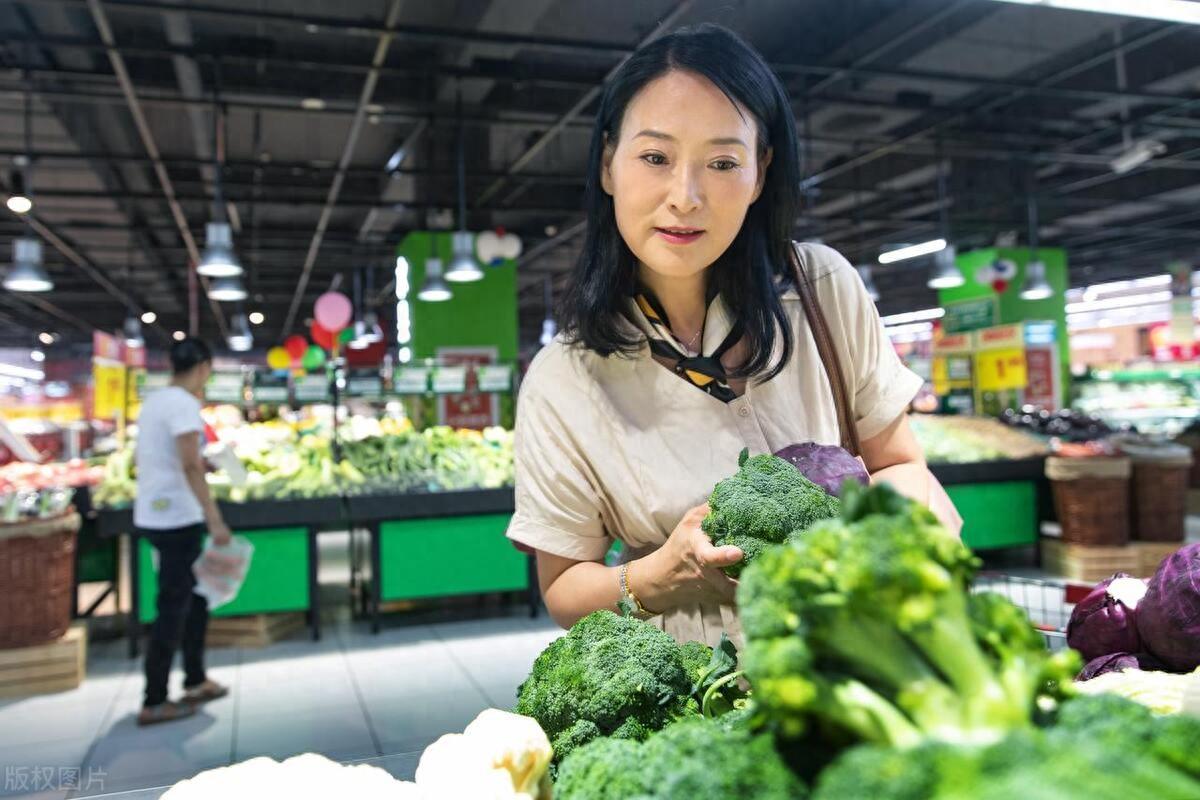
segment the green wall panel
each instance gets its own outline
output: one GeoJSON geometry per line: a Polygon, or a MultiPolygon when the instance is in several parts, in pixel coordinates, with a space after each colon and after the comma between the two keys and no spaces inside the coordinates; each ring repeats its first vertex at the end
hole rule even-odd
{"type": "Polygon", "coordinates": [[[965,543],[973,549],[980,550],[1036,544],[1038,532],[1036,486],[1030,481],[1003,482],[953,485],[945,488],[964,521],[962,535],[965,543]]]}
{"type": "MultiPolygon", "coordinates": [[[[234,600],[213,612],[213,616],[231,616],[286,611],[306,610],[309,606],[308,572],[309,568],[308,534],[305,528],[279,528],[236,533],[249,539],[255,548],[249,571],[238,595],[234,600]]],[[[156,619],[157,579],[154,548],[146,539],[139,539],[139,617],[144,624],[156,619]]]]}
{"type": "Polygon", "coordinates": [[[528,588],[527,558],[504,535],[512,515],[503,514],[385,522],[380,525],[381,571],[381,591],[383,600],[393,600],[518,590],[528,588]]]}

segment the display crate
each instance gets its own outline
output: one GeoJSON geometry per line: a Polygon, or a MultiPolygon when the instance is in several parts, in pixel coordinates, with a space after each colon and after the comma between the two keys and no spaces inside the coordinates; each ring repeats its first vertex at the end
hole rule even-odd
{"type": "Polygon", "coordinates": [[[1045,538],[1042,543],[1043,567],[1049,572],[1067,579],[1095,583],[1109,577],[1116,572],[1137,573],[1139,569],[1139,554],[1136,548],[1127,545],[1118,547],[1081,545],[1063,542],[1057,539],[1045,538]]]}
{"type": "Polygon", "coordinates": [[[56,641],[30,647],[0,650],[0,699],[71,690],[80,685],[86,673],[87,630],[81,623],[69,628],[65,634],[56,641]]]}

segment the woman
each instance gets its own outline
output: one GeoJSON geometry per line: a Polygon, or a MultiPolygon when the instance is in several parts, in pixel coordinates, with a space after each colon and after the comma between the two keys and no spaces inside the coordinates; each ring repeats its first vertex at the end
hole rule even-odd
{"type": "MultiPolygon", "coordinates": [[[[759,54],[731,32],[709,24],[662,37],[634,54],[607,86],[596,119],[589,161],[587,237],[562,308],[564,334],[536,357],[523,384],[516,430],[517,506],[508,537],[536,550],[540,584],[551,615],[565,628],[592,611],[631,600],[676,638],[716,642],[722,631],[739,632],[732,606],[736,584],[720,570],[743,557],[737,547],[714,547],[699,526],[708,509],[701,505],[716,483],[736,471],[739,451],[772,452],[796,442],[841,442],[832,388],[790,277],[789,248],[799,201],[798,145],[788,96],[759,54]],[[615,538],[624,545],[625,568],[607,568],[602,561],[615,538]]],[[[844,372],[863,459],[874,480],[887,480],[905,494],[929,503],[934,487],[904,412],[922,383],[897,357],[855,270],[827,246],[805,245],[799,249],[844,372]]]]}
{"type": "Polygon", "coordinates": [[[171,346],[172,384],[150,395],[140,411],[136,451],[137,487],[133,521],[139,535],[148,539],[158,552],[159,568],[156,620],[153,624],[145,662],[146,687],[143,707],[138,717],[139,726],[167,722],[192,715],[195,705],[227,695],[228,689],[207,678],[203,663],[208,614],[207,600],[194,592],[196,581],[191,567],[201,553],[206,530],[216,545],[227,545],[232,535],[207,487],[202,451],[204,423],[200,414],[204,388],[212,372],[212,353],[204,342],[188,337],[171,346]],[[183,702],[168,702],[168,680],[175,652],[182,647],[185,671],[183,702]]]}

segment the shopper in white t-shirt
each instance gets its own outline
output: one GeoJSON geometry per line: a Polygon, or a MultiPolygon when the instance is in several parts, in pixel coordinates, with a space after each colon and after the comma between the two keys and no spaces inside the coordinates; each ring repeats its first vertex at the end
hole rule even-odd
{"type": "Polygon", "coordinates": [[[152,625],[145,663],[146,686],[144,704],[137,721],[140,726],[180,719],[192,715],[196,705],[228,695],[228,689],[208,679],[204,667],[204,650],[208,616],[207,600],[193,591],[197,584],[191,567],[201,553],[205,531],[217,545],[229,544],[231,533],[209,491],[205,478],[206,466],[202,456],[204,424],[200,414],[204,387],[212,371],[212,351],[200,339],[188,338],[174,344],[170,352],[173,374],[171,385],[148,396],[139,415],[136,453],[137,485],[133,522],[139,536],[147,538],[159,552],[159,570],[156,620],[152,625]],[[168,679],[176,651],[183,650],[185,673],[183,701],[168,701],[168,679]]]}

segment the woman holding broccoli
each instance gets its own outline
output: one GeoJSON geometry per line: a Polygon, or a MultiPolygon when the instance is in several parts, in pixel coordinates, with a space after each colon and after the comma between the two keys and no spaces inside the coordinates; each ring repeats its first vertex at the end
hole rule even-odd
{"type": "Polygon", "coordinates": [[[540,583],[548,608],[564,628],[594,610],[626,604],[644,616],[661,616],[662,627],[678,639],[716,642],[723,630],[738,630],[733,604],[736,583],[722,571],[744,556],[737,546],[716,547],[700,528],[709,491],[736,469],[738,452],[770,453],[797,442],[856,445],[871,476],[934,508],[955,531],[958,518],[928,471],[904,413],[922,383],[897,357],[857,273],[838,253],[824,246],[800,245],[795,254],[808,281],[795,280],[791,236],[801,197],[797,138],[788,96],[759,53],[724,28],[707,25],[662,37],[635,53],[607,85],[596,119],[589,159],[587,236],[562,307],[563,334],[534,359],[522,388],[516,431],[517,508],[507,536],[536,550],[540,583]],[[615,538],[623,544],[624,565],[615,569],[602,563],[615,538]],[[826,324],[813,324],[802,303],[812,303],[826,324]]]}

